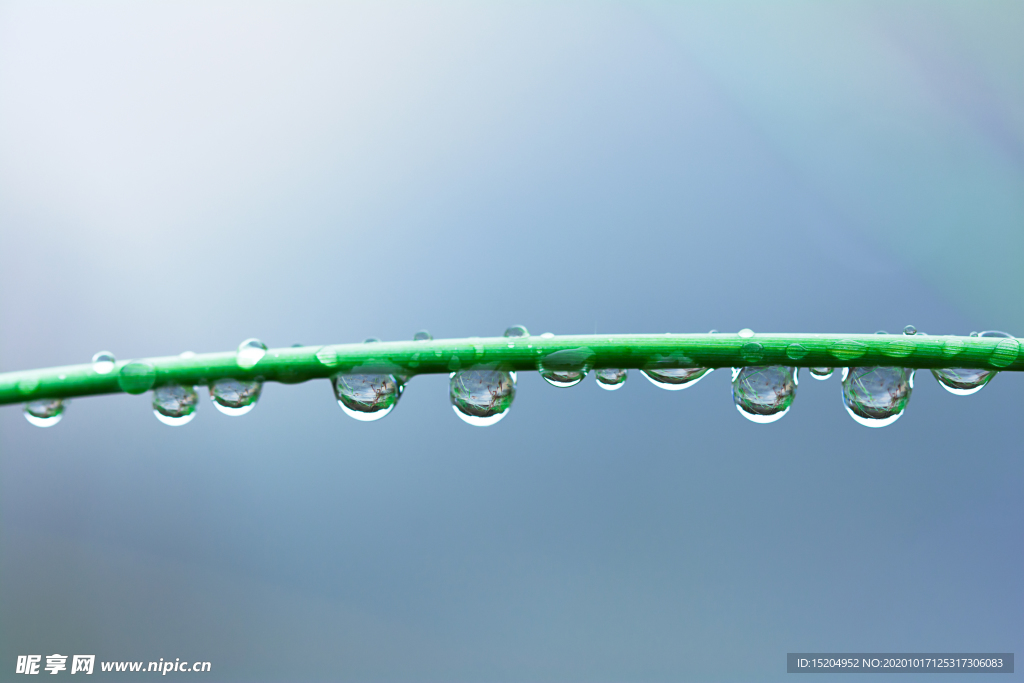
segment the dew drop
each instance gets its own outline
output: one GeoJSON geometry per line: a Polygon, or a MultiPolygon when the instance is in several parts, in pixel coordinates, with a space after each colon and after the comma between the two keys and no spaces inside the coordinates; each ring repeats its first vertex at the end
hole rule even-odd
{"type": "Polygon", "coordinates": [[[851,360],[859,357],[865,354],[868,347],[864,344],[855,340],[844,339],[834,342],[829,348],[830,354],[841,360],[851,360]]]}
{"type": "Polygon", "coordinates": [[[763,357],[764,348],[759,342],[748,342],[741,347],[740,352],[743,359],[749,362],[755,362],[760,361],[763,357]]]}
{"type": "Polygon", "coordinates": [[[787,357],[794,360],[798,360],[804,357],[808,354],[808,350],[805,347],[798,343],[792,343],[787,346],[786,351],[787,357]]]}
{"type": "Polygon", "coordinates": [[[122,391],[136,395],[144,393],[153,387],[156,377],[156,370],[151,364],[144,361],[132,361],[123,366],[118,374],[118,384],[122,391]]]}
{"type": "Polygon", "coordinates": [[[833,368],[829,367],[811,367],[809,370],[812,377],[818,380],[827,380],[833,375],[833,368]]]}
{"type": "MultiPolygon", "coordinates": [[[[943,388],[955,395],[971,395],[981,390],[994,378],[997,372],[993,370],[958,368],[932,369],[932,373],[943,388]]],[[[954,355],[964,349],[964,343],[958,340],[948,340],[944,346],[943,355],[954,355]],[[955,353],[946,353],[946,347],[955,341],[959,345],[955,353]]],[[[1000,338],[1007,341],[1017,342],[1008,333],[996,331],[985,331],[980,334],[976,332],[972,333],[973,337],[1000,338]]],[[[993,352],[990,363],[1002,368],[1009,364],[1016,356],[1016,347],[1012,358],[1001,366],[998,365],[996,355],[1000,352],[999,345],[993,352]]]]}
{"type": "Polygon", "coordinates": [[[911,325],[906,325],[903,331],[903,335],[913,335],[917,334],[917,330],[915,326],[911,325]]]}
{"type": "Polygon", "coordinates": [[[196,355],[196,353],[192,351],[185,351],[179,354],[179,358],[186,359],[194,358],[196,355]]]}
{"type": "Polygon", "coordinates": [[[425,330],[420,330],[415,333],[413,337],[413,341],[428,341],[433,340],[433,336],[429,331],[425,330]]]}
{"type": "Polygon", "coordinates": [[[853,367],[843,369],[842,390],[844,404],[851,417],[860,424],[870,427],[884,427],[896,421],[903,413],[909,401],[913,387],[914,370],[896,367],[853,367]]]}
{"type": "Polygon", "coordinates": [[[334,367],[338,365],[340,361],[339,361],[336,348],[333,345],[321,347],[315,354],[320,363],[328,367],[334,367]]]}
{"type": "Polygon", "coordinates": [[[530,336],[526,327],[521,325],[516,325],[507,328],[504,333],[504,337],[514,338],[515,337],[526,337],[530,336]]]}
{"type": "Polygon", "coordinates": [[[62,399],[43,399],[26,403],[24,407],[24,415],[27,421],[31,424],[38,427],[50,427],[55,425],[62,419],[65,405],[62,399]]]}
{"type": "Polygon", "coordinates": [[[254,338],[250,338],[242,342],[237,349],[236,360],[237,365],[244,369],[249,369],[255,366],[263,357],[266,353],[268,346],[258,339],[254,338]]]}
{"type": "Polygon", "coordinates": [[[628,377],[628,371],[625,369],[611,368],[604,368],[595,371],[595,377],[600,388],[610,391],[620,389],[624,384],[628,377]]]}
{"type": "Polygon", "coordinates": [[[379,343],[382,341],[378,338],[374,337],[369,337],[364,339],[363,343],[379,343]]]}
{"type": "Polygon", "coordinates": [[[565,349],[549,354],[538,360],[537,368],[541,377],[554,386],[562,388],[570,387],[580,383],[588,374],[593,362],[594,353],[589,347],[582,347],[571,349],[565,349]]]}
{"type": "Polygon", "coordinates": [[[743,328],[738,332],[738,336],[742,338],[750,338],[754,336],[754,331],[748,328],[743,328]]]}
{"type": "Polygon", "coordinates": [[[712,370],[708,368],[645,368],[640,370],[654,385],[667,390],[681,390],[693,385],[712,370]]]}
{"type": "Polygon", "coordinates": [[[734,402],[739,412],[748,419],[757,423],[770,423],[782,418],[789,410],[794,399],[798,380],[796,368],[784,366],[748,366],[733,369],[732,391],[734,402]]]}
{"type": "Polygon", "coordinates": [[[541,338],[548,339],[552,338],[556,335],[550,332],[545,332],[540,335],[541,338]]]}
{"type": "Polygon", "coordinates": [[[374,421],[382,418],[391,412],[397,403],[400,393],[399,382],[391,374],[339,374],[332,377],[332,385],[339,405],[347,415],[361,421],[374,421]]]}
{"type": "Polygon", "coordinates": [[[454,411],[463,421],[475,426],[489,426],[499,421],[508,413],[515,396],[515,382],[510,372],[495,370],[465,370],[454,373],[450,380],[450,399],[454,411]]]}
{"type": "Polygon", "coordinates": [[[965,345],[963,341],[952,337],[944,342],[942,348],[942,355],[948,358],[959,354],[965,349],[965,345]]]}
{"type": "Polygon", "coordinates": [[[1019,352],[1019,342],[1009,334],[1003,332],[991,331],[981,332],[980,337],[1003,337],[1003,339],[999,342],[989,358],[989,363],[996,367],[1006,367],[1015,361],[1019,352]]]}
{"type": "Polygon", "coordinates": [[[17,384],[17,387],[20,393],[27,394],[34,392],[39,386],[39,379],[35,377],[22,378],[17,384]]]}
{"type": "Polygon", "coordinates": [[[108,351],[101,351],[92,356],[92,363],[94,372],[101,375],[109,374],[113,371],[116,360],[113,354],[108,351]]]}
{"type": "Polygon", "coordinates": [[[221,413],[232,416],[238,416],[246,414],[254,408],[260,396],[262,386],[262,382],[254,380],[239,380],[232,378],[222,378],[214,381],[209,388],[211,398],[214,405],[221,413]]]}
{"type": "Polygon", "coordinates": [[[195,416],[198,404],[198,395],[194,387],[177,384],[167,384],[154,389],[152,405],[154,413],[158,420],[167,425],[174,426],[179,426],[189,423],[195,416]]]}

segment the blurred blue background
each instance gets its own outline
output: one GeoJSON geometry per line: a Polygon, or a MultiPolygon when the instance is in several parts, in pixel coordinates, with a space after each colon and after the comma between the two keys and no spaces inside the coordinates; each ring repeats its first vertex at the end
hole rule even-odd
{"type": "MultiPolygon", "coordinates": [[[[440,337],[499,335],[511,323],[538,333],[759,331],[896,332],[909,322],[932,334],[997,329],[1024,335],[1024,8],[1019,2],[631,3],[2,2],[0,10],[0,371],[85,362],[103,348],[122,358],[229,350],[251,335],[275,346],[408,338],[421,327],[440,337]]],[[[784,680],[786,651],[1024,651],[1023,378],[1005,372],[973,398],[953,397],[922,372],[906,415],[885,430],[859,427],[841,407],[839,381],[802,379],[792,413],[771,426],[746,422],[732,406],[726,370],[681,393],[661,391],[635,372],[621,392],[554,388],[527,372],[509,417],[487,430],[466,426],[450,411],[446,376],[415,378],[396,412],[377,423],[358,423],[341,413],[326,382],[267,386],[258,408],[243,418],[221,416],[205,398],[196,421],[176,430],[153,419],[147,397],[113,396],[73,401],[57,428],[34,429],[14,406],[0,409],[0,679],[12,678],[16,654],[93,653],[100,660],[211,660],[213,681],[699,681],[784,680]]]]}

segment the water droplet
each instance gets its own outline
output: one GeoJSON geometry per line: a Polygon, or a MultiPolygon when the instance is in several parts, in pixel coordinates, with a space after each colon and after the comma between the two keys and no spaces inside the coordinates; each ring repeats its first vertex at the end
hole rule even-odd
{"type": "Polygon", "coordinates": [[[913,335],[917,334],[917,330],[915,326],[911,325],[906,325],[903,331],[903,335],[913,335]]]}
{"type": "Polygon", "coordinates": [[[865,354],[867,350],[867,346],[857,341],[848,339],[835,341],[829,348],[829,352],[838,359],[843,360],[851,360],[859,357],[865,354]]]}
{"type": "Polygon", "coordinates": [[[24,407],[24,415],[27,421],[31,424],[38,427],[50,427],[58,423],[62,419],[65,405],[62,399],[43,399],[26,403],[24,407]]]}
{"type": "Polygon", "coordinates": [[[100,351],[92,357],[93,370],[98,374],[105,375],[113,371],[116,360],[113,354],[108,351],[100,351]]]}
{"type": "Polygon", "coordinates": [[[798,360],[804,357],[808,354],[808,350],[805,347],[798,343],[792,343],[787,346],[786,353],[787,357],[794,360],[798,360]]]}
{"type": "Polygon", "coordinates": [[[537,366],[540,375],[551,385],[562,388],[570,387],[580,383],[588,374],[595,354],[592,350],[586,347],[567,349],[548,354],[538,361],[537,366]]]}
{"type": "Polygon", "coordinates": [[[717,334],[720,332],[716,329],[711,329],[708,334],[717,334]]]}
{"type": "Polygon", "coordinates": [[[334,367],[338,365],[340,361],[339,361],[335,347],[331,345],[320,348],[315,355],[320,363],[328,367],[334,367]]]}
{"type": "Polygon", "coordinates": [[[154,414],[162,423],[172,426],[179,426],[189,423],[195,416],[199,399],[195,388],[178,384],[166,384],[153,390],[152,406],[154,410],[154,414]]]}
{"type": "Polygon", "coordinates": [[[337,374],[332,379],[334,392],[340,406],[347,415],[361,421],[374,421],[382,418],[391,412],[395,406],[400,395],[399,382],[391,374],[337,374]]]}
{"type": "Polygon", "coordinates": [[[732,391],[734,402],[739,412],[749,420],[759,423],[770,423],[782,418],[789,410],[794,399],[798,380],[795,368],[783,366],[749,366],[733,369],[732,391]]]}
{"type": "Polygon", "coordinates": [[[196,353],[192,351],[185,351],[180,354],[179,355],[180,358],[185,359],[194,358],[196,355],[196,353]]]}
{"type": "Polygon", "coordinates": [[[860,424],[870,427],[884,427],[896,421],[904,412],[912,392],[914,371],[910,369],[895,367],[853,367],[843,369],[842,390],[844,404],[851,417],[860,424]]]}
{"type": "Polygon", "coordinates": [[[429,331],[425,330],[420,330],[414,334],[413,339],[415,341],[428,341],[433,340],[433,336],[429,331]]]}
{"type": "Polygon", "coordinates": [[[382,341],[378,338],[374,337],[369,337],[365,339],[364,339],[363,343],[379,343],[382,341]]]}
{"type": "Polygon", "coordinates": [[[712,370],[708,368],[645,368],[640,370],[654,385],[667,390],[681,390],[693,385],[712,370]]]}
{"type": "Polygon", "coordinates": [[[998,373],[992,370],[953,368],[944,369],[931,369],[932,374],[947,391],[956,395],[971,395],[981,390],[998,373]]]}
{"type": "Polygon", "coordinates": [[[833,368],[829,367],[811,367],[809,370],[812,377],[818,380],[827,380],[833,375],[833,368]]]}
{"type": "Polygon", "coordinates": [[[595,371],[595,377],[599,386],[603,389],[610,390],[616,390],[622,387],[626,381],[629,373],[626,369],[610,368],[603,368],[595,371]]]}
{"type": "Polygon", "coordinates": [[[541,338],[548,339],[552,338],[556,335],[550,332],[546,332],[542,334],[541,333],[541,338]]]}
{"type": "Polygon", "coordinates": [[[888,334],[887,331],[883,330],[879,330],[874,333],[877,335],[886,335],[888,334]]]}
{"type": "Polygon", "coordinates": [[[156,369],[150,364],[143,361],[133,361],[123,365],[118,375],[118,383],[121,390],[127,393],[136,395],[144,393],[153,387],[156,377],[156,369]]]}
{"type": "Polygon", "coordinates": [[[891,357],[905,357],[914,352],[916,347],[914,342],[906,339],[897,339],[887,343],[881,350],[884,355],[891,357]]]}
{"type": "MultiPolygon", "coordinates": [[[[981,390],[994,378],[997,372],[992,370],[957,368],[931,369],[932,374],[945,389],[956,395],[971,395],[981,390]]],[[[948,357],[959,353],[966,347],[962,341],[956,339],[946,340],[943,349],[943,355],[948,357]]],[[[1016,343],[1008,333],[996,331],[988,331],[980,333],[973,332],[971,337],[984,337],[1001,338],[1016,343]]],[[[1000,352],[998,345],[992,356],[1000,352]]],[[[990,363],[997,365],[996,361],[990,358],[990,363]]],[[[1009,364],[1010,360],[1001,367],[1009,364]]]]}
{"type": "Polygon", "coordinates": [[[748,328],[743,328],[738,332],[738,336],[742,338],[750,338],[754,336],[754,331],[748,328]]]}
{"type": "Polygon", "coordinates": [[[455,413],[464,421],[475,426],[489,426],[499,421],[508,413],[515,396],[515,382],[510,373],[498,370],[465,370],[452,374],[450,381],[450,399],[455,413]]]}
{"type": "Polygon", "coordinates": [[[291,348],[300,348],[304,347],[304,344],[296,342],[291,345],[291,348]]]}
{"type": "Polygon", "coordinates": [[[740,351],[743,359],[749,362],[756,362],[762,360],[764,348],[759,342],[749,342],[742,346],[740,351]]]}
{"type": "Polygon", "coordinates": [[[521,325],[517,325],[509,327],[505,330],[504,335],[506,337],[528,337],[529,333],[526,327],[521,325]]]}
{"type": "Polygon", "coordinates": [[[242,342],[237,349],[236,360],[237,365],[244,369],[249,369],[255,366],[263,357],[266,353],[268,346],[258,339],[254,338],[250,338],[242,342]]]}
{"type": "Polygon", "coordinates": [[[20,393],[27,394],[34,392],[39,386],[39,379],[36,377],[28,377],[22,379],[17,383],[17,387],[20,393]]]}
{"type": "Polygon", "coordinates": [[[252,380],[239,380],[232,378],[222,378],[214,381],[209,388],[211,398],[216,408],[223,414],[234,416],[244,415],[254,408],[260,396],[263,382],[252,380]]]}
{"type": "Polygon", "coordinates": [[[993,331],[983,331],[979,336],[983,338],[1002,338],[993,351],[989,359],[989,363],[996,367],[1006,367],[1015,361],[1019,352],[1019,342],[1011,335],[1005,332],[993,331]]]}

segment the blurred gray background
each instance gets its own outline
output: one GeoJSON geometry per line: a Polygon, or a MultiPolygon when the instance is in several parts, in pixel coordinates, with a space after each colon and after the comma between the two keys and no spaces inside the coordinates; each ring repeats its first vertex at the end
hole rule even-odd
{"type": "MultiPolygon", "coordinates": [[[[498,335],[512,323],[536,333],[760,331],[793,332],[896,332],[909,322],[932,334],[997,329],[1024,335],[1024,10],[1019,2],[951,3],[482,3],[2,2],[0,11],[0,371],[85,362],[101,348],[123,358],[231,349],[250,335],[276,346],[406,338],[422,327],[441,337],[498,335]]],[[[96,654],[98,660],[211,660],[210,681],[782,681],[787,651],[1024,651],[1024,467],[1021,450],[1024,378],[1005,373],[975,397],[952,397],[922,372],[906,415],[880,431],[857,426],[841,406],[839,381],[802,379],[792,413],[771,426],[746,422],[732,406],[726,370],[683,392],[661,391],[637,373],[615,394],[586,383],[558,390],[525,373],[511,415],[492,428],[471,428],[451,414],[445,376],[415,378],[395,413],[376,423],[356,423],[337,408],[327,382],[267,386],[256,410],[240,419],[222,416],[204,399],[195,422],[176,430],[153,419],[148,397],[114,396],[72,401],[61,424],[46,431],[28,426],[15,405],[0,409],[0,679],[12,678],[17,654],[96,654]]]]}

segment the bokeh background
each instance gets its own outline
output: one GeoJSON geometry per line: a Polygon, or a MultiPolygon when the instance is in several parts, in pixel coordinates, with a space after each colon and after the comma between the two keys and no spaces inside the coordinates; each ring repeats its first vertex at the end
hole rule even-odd
{"type": "MultiPolygon", "coordinates": [[[[85,362],[101,348],[124,358],[231,349],[252,335],[274,346],[408,338],[421,327],[440,337],[499,335],[511,323],[536,333],[757,331],[893,332],[910,323],[931,334],[997,329],[1024,335],[1024,10],[1017,2],[624,3],[2,2],[0,19],[0,371],[85,362]]],[[[221,416],[205,398],[196,421],[178,430],[156,422],[146,397],[116,396],[74,400],[55,429],[30,428],[15,406],[0,409],[0,679],[12,678],[17,654],[96,654],[99,660],[211,660],[210,681],[782,681],[787,651],[1024,651],[1023,378],[1006,372],[973,398],[953,397],[922,372],[906,415],[888,429],[859,427],[842,409],[838,377],[816,383],[804,372],[793,411],[775,425],[750,424],[732,407],[726,370],[681,393],[661,391],[635,372],[621,392],[554,388],[527,372],[509,417],[489,429],[470,428],[451,413],[445,376],[415,378],[396,412],[377,423],[358,423],[341,413],[326,382],[266,387],[258,408],[243,418],[221,416]]]]}

